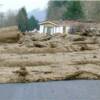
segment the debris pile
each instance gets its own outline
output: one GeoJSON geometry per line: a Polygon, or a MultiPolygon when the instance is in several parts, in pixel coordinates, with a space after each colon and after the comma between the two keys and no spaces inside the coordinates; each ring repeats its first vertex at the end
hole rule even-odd
{"type": "Polygon", "coordinates": [[[35,33],[30,33],[20,34],[20,38],[18,42],[16,43],[1,43],[0,48],[0,83],[17,82],[34,82],[32,81],[38,82],[42,81],[59,80],[81,79],[100,79],[100,36],[95,34],[94,35],[95,31],[89,31],[84,30],[80,33],[79,31],[74,34],[59,34],[61,33],[50,35],[35,33]]]}
{"type": "Polygon", "coordinates": [[[73,35],[69,34],[59,34],[61,33],[57,34],[50,35],[35,33],[30,35],[28,32],[27,34],[23,35],[20,39],[19,41],[20,45],[20,46],[24,46],[32,48],[41,48],[43,50],[44,48],[44,52],[47,48],[47,50],[50,49],[54,51],[55,49],[55,52],[59,51],[64,52],[77,51],[90,50],[94,50],[100,47],[99,46],[98,44],[100,43],[100,37],[98,36],[92,35],[94,36],[86,36],[82,34],[73,35]]]}
{"type": "Polygon", "coordinates": [[[26,68],[21,66],[20,69],[14,72],[16,74],[17,78],[17,79],[14,80],[14,79],[12,80],[16,82],[16,81],[17,80],[17,82],[21,82],[21,83],[24,82],[22,83],[29,82],[29,80],[27,78],[28,74],[29,74],[26,68]]]}

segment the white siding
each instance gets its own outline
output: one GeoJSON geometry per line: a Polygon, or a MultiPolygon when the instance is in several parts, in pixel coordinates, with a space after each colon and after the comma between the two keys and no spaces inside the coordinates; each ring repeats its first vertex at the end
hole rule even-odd
{"type": "MultiPolygon", "coordinates": [[[[52,26],[51,33],[52,34],[59,33],[63,33],[63,26],[57,26],[59,27],[54,26],[53,28],[52,26]]],[[[44,27],[44,25],[40,25],[40,29],[39,32],[42,33],[43,33],[44,30],[46,34],[47,32],[47,28],[48,27],[44,27]],[[45,30],[43,29],[45,28],[45,30]]],[[[70,27],[71,26],[66,26],[66,33],[69,33],[70,27]]]]}
{"type": "Polygon", "coordinates": [[[53,27],[51,30],[51,34],[53,34],[53,27]]]}
{"type": "Polygon", "coordinates": [[[40,25],[39,33],[43,33],[44,27],[44,25],[40,25]]]}
{"type": "Polygon", "coordinates": [[[44,33],[47,33],[47,27],[45,27],[44,33]]]}
{"type": "Polygon", "coordinates": [[[66,26],[66,32],[68,35],[70,28],[70,26],[66,26]]]}
{"type": "Polygon", "coordinates": [[[60,33],[63,33],[63,27],[64,26],[60,27],[60,33]]]}
{"type": "Polygon", "coordinates": [[[54,26],[53,28],[52,26],[51,33],[52,34],[58,33],[56,32],[57,28],[54,26]]]}
{"type": "Polygon", "coordinates": [[[54,33],[56,33],[56,27],[54,27],[54,33]]]}
{"type": "MultiPolygon", "coordinates": [[[[40,25],[39,33],[47,33],[47,28],[49,28],[45,26],[44,28],[44,25],[40,25]]],[[[56,27],[52,27],[51,30],[51,32],[49,33],[54,34],[55,28],[56,27]]]]}
{"type": "Polygon", "coordinates": [[[61,27],[56,27],[56,32],[54,33],[63,33],[63,27],[59,26],[61,27]]]}
{"type": "Polygon", "coordinates": [[[56,29],[55,33],[58,33],[59,31],[59,27],[56,27],[56,29]]]}

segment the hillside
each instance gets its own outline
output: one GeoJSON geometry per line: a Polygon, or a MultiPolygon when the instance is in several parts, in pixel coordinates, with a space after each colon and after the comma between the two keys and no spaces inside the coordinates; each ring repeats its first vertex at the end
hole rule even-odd
{"type": "Polygon", "coordinates": [[[100,12],[99,14],[100,10],[100,2],[98,1],[76,1],[72,0],[60,1],[54,1],[50,0],[48,4],[47,15],[46,19],[51,20],[62,20],[60,19],[69,20],[67,19],[75,20],[79,20],[94,21],[100,21],[100,12]]]}

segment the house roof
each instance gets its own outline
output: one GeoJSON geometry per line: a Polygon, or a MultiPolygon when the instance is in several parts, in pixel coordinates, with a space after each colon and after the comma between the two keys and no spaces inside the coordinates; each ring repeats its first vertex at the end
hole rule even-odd
{"type": "Polygon", "coordinates": [[[51,21],[44,21],[40,23],[40,25],[49,24],[55,25],[56,27],[57,24],[55,22],[51,21]]]}
{"type": "Polygon", "coordinates": [[[51,24],[57,26],[64,26],[68,25],[72,26],[73,25],[77,25],[81,23],[79,21],[69,20],[64,20],[66,21],[60,20],[53,20],[47,21],[49,20],[45,21],[44,21],[40,23],[40,25],[49,24],[51,24]]]}

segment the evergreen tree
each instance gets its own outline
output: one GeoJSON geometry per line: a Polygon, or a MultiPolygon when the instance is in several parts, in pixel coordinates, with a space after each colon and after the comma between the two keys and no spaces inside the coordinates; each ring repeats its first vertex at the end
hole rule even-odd
{"type": "Polygon", "coordinates": [[[74,1],[70,0],[62,1],[64,0],[60,1],[51,1],[53,0],[49,1],[48,5],[47,14],[47,19],[50,20],[56,20],[65,19],[63,20],[69,19],[73,19],[74,20],[79,19],[83,19],[84,17],[84,13],[82,7],[82,1],[74,1]]]}
{"type": "Polygon", "coordinates": [[[28,19],[27,15],[26,10],[25,8],[21,8],[18,13],[17,18],[17,24],[20,31],[23,32],[28,31],[28,19]]]}
{"type": "Polygon", "coordinates": [[[84,18],[84,14],[82,9],[80,1],[69,1],[69,6],[67,6],[67,10],[66,11],[63,15],[63,19],[66,20],[67,19],[71,19],[75,20],[84,18]]]}
{"type": "Polygon", "coordinates": [[[28,21],[28,30],[31,30],[29,31],[36,29],[38,30],[39,29],[39,25],[37,20],[36,20],[34,16],[31,16],[28,21]]]}

